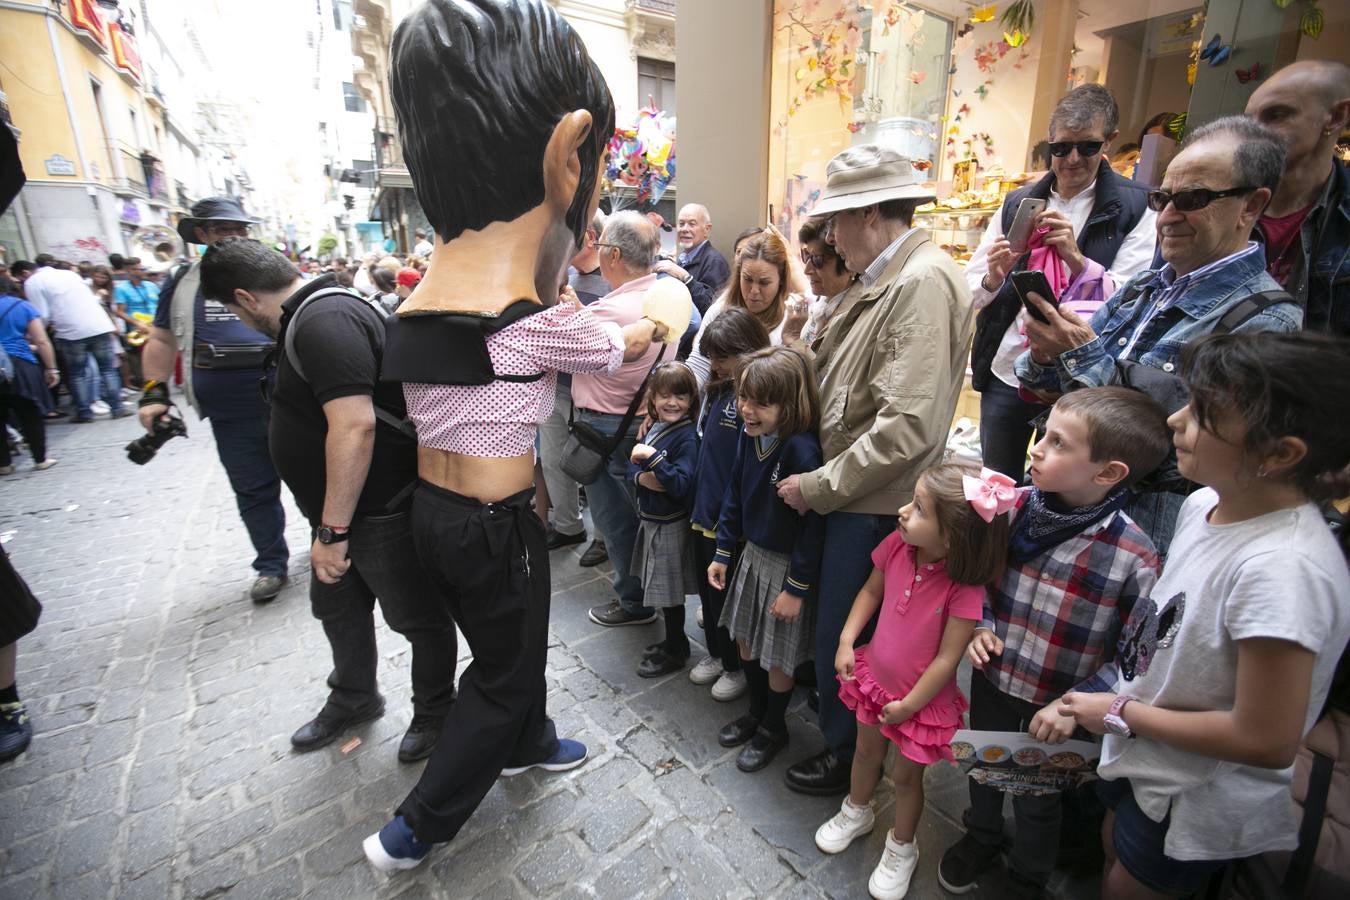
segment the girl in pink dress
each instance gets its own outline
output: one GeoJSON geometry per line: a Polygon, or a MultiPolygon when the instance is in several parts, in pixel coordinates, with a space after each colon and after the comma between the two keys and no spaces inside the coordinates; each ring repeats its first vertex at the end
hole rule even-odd
{"type": "Polygon", "coordinates": [[[1015,495],[1013,480],[987,469],[980,473],[958,465],[944,464],[925,471],[917,481],[912,502],[899,511],[898,528],[873,551],[874,570],[857,597],[842,632],[835,662],[841,701],[856,713],[859,726],[849,794],[838,813],[818,829],[815,843],[825,853],[839,853],[874,827],[872,799],[890,741],[894,743],[895,827],[888,833],[882,858],[869,880],[869,890],[875,898],[903,898],[918,859],[915,834],[923,808],[923,773],[926,766],[941,759],[953,761],[950,742],[968,706],[955,681],[956,668],[982,614],[986,587],[1002,570],[1009,537],[1009,516],[1015,495]],[[855,649],[854,641],[879,609],[877,626],[870,644],[855,649]]]}

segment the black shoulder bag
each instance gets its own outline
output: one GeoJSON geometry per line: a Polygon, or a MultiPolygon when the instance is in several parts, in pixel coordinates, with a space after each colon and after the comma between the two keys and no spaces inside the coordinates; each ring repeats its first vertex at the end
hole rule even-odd
{"type": "Polygon", "coordinates": [[[642,401],[648,380],[663,358],[667,345],[662,343],[658,356],[634,396],[613,438],[607,440],[597,429],[587,423],[574,421],[573,413],[569,412],[568,433],[559,462],[559,469],[582,486],[594,483],[608,464],[612,455],[626,434],[642,401]]]}

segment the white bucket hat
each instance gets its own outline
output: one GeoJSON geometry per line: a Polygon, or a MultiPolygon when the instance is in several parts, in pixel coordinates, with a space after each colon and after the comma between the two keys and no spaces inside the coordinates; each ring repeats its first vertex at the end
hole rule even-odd
{"type": "Polygon", "coordinates": [[[867,144],[848,148],[835,156],[827,165],[827,184],[811,215],[831,214],[896,199],[933,200],[936,196],[934,190],[922,186],[923,177],[914,169],[910,159],[889,148],[874,144],[867,144]]]}

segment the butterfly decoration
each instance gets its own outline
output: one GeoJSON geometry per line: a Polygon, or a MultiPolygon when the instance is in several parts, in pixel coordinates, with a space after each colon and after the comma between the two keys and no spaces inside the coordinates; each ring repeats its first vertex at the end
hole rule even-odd
{"type": "Polygon", "coordinates": [[[1233,49],[1231,44],[1223,44],[1219,34],[1215,34],[1200,54],[1200,59],[1207,62],[1212,66],[1219,66],[1228,60],[1233,49]]]}
{"type": "Polygon", "coordinates": [[[960,38],[964,37],[969,34],[974,30],[974,24],[967,22],[957,31],[957,37],[960,38]]]}
{"type": "Polygon", "coordinates": [[[1236,77],[1240,83],[1245,84],[1254,81],[1260,80],[1262,74],[1260,62],[1253,62],[1249,68],[1245,70],[1239,69],[1235,71],[1236,77]]]}
{"type": "Polygon", "coordinates": [[[1165,126],[1165,133],[1174,140],[1180,142],[1184,133],[1187,121],[1187,113],[1183,112],[1174,116],[1165,126]]]}
{"type": "Polygon", "coordinates": [[[926,159],[921,159],[917,160],[912,160],[911,164],[914,169],[922,173],[928,171],[931,167],[932,164],[930,160],[926,159]]]}
{"type": "Polygon", "coordinates": [[[853,121],[848,123],[847,128],[850,133],[856,133],[864,127],[864,122],[853,121]]]}
{"type": "Polygon", "coordinates": [[[991,82],[987,81],[975,88],[975,92],[981,100],[987,99],[991,82]]]}
{"type": "Polygon", "coordinates": [[[916,71],[918,70],[909,72],[908,78],[914,85],[921,85],[926,79],[927,73],[924,71],[916,71]]]}
{"type": "Polygon", "coordinates": [[[949,75],[955,76],[957,72],[957,65],[953,65],[948,69],[949,75]]]}
{"type": "Polygon", "coordinates": [[[959,114],[964,115],[969,114],[971,110],[968,104],[963,103],[958,111],[959,114]]]}
{"type": "Polygon", "coordinates": [[[1010,33],[1006,32],[1003,33],[1004,42],[1013,48],[1021,47],[1027,41],[1028,35],[1019,29],[1010,33]]]}
{"type": "Polygon", "coordinates": [[[952,92],[954,97],[959,97],[963,94],[963,89],[959,88],[954,88],[952,92]]]}
{"type": "Polygon", "coordinates": [[[970,17],[972,23],[983,23],[992,21],[997,13],[997,4],[989,4],[989,5],[971,10],[970,17]]]}

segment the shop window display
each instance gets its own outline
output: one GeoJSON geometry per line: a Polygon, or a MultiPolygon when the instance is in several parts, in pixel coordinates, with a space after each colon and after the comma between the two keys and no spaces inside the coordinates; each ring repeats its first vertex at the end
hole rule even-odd
{"type": "Polygon", "coordinates": [[[1195,0],[1145,0],[1136,4],[1105,0],[1038,0],[974,5],[956,0],[927,0],[921,5],[890,0],[778,0],[774,3],[769,186],[770,217],[790,236],[818,198],[828,160],[846,147],[866,143],[885,143],[911,158],[936,187],[938,202],[920,210],[919,221],[959,262],[967,259],[1007,191],[1038,177],[1046,170],[1049,115],[1059,97],[1080,83],[1099,82],[1113,91],[1120,108],[1120,134],[1107,150],[1113,166],[1128,177],[1156,185],[1187,128],[1241,110],[1264,76],[1297,58],[1347,59],[1350,6],[1319,2],[1280,5],[1279,0],[1210,0],[1207,9],[1195,0]]]}

